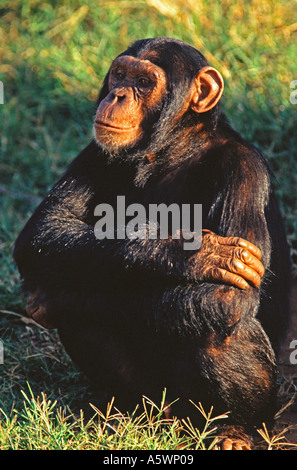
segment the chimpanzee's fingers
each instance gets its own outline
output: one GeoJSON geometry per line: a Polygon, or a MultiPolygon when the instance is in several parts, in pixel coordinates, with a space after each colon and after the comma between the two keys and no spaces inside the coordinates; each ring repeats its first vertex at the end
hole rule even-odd
{"type": "Polygon", "coordinates": [[[254,270],[262,277],[265,273],[265,269],[259,258],[255,256],[249,251],[245,248],[235,248],[234,253],[235,256],[244,263],[254,270]]]}
{"type": "Polygon", "coordinates": [[[235,260],[237,259],[258,273],[261,277],[264,275],[265,269],[261,261],[245,248],[229,246],[223,245],[219,245],[215,247],[215,254],[223,258],[229,258],[230,260],[234,258],[235,260]]]}
{"type": "Polygon", "coordinates": [[[34,294],[29,294],[27,301],[27,304],[25,308],[28,315],[30,317],[36,322],[41,325],[45,328],[50,329],[57,328],[53,323],[49,317],[46,304],[41,303],[39,295],[35,292],[34,294]]]}
{"type": "Polygon", "coordinates": [[[203,279],[209,282],[219,282],[225,284],[234,286],[245,290],[250,287],[248,283],[239,275],[218,267],[211,267],[206,270],[204,274],[203,279]]]}
{"type": "Polygon", "coordinates": [[[246,280],[256,287],[259,287],[261,282],[261,277],[258,272],[248,266],[239,259],[235,258],[222,258],[220,267],[230,272],[238,275],[246,280]]]}
{"type": "Polygon", "coordinates": [[[261,250],[255,245],[247,240],[240,237],[233,236],[227,237],[217,235],[213,232],[207,229],[203,229],[203,237],[211,241],[214,245],[218,244],[228,246],[236,246],[247,249],[249,251],[256,257],[260,260],[262,256],[261,250]]]}
{"type": "Polygon", "coordinates": [[[245,249],[252,253],[254,256],[260,260],[262,256],[261,250],[256,246],[252,243],[240,237],[225,237],[217,236],[217,242],[222,245],[237,246],[245,249]]]}
{"type": "Polygon", "coordinates": [[[35,302],[37,298],[37,294],[36,293],[34,294],[30,293],[28,296],[27,300],[27,304],[29,305],[35,302]]]}

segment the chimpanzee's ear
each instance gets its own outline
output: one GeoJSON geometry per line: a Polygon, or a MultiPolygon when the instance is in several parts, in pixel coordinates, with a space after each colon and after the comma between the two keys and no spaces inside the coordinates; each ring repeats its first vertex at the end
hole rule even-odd
{"type": "Polygon", "coordinates": [[[224,84],[223,79],[220,73],[214,68],[210,66],[206,66],[199,70],[193,84],[193,91],[190,105],[191,109],[198,113],[203,113],[210,110],[217,104],[221,97],[224,89],[224,84]]]}

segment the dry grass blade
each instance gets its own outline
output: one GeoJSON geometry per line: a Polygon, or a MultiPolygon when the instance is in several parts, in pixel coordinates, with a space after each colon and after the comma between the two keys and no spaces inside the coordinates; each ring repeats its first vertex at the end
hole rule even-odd
{"type": "Polygon", "coordinates": [[[266,423],[262,423],[263,429],[258,429],[257,431],[259,434],[267,444],[268,446],[267,450],[274,450],[282,448],[292,447],[296,447],[297,449],[297,444],[291,443],[284,441],[286,439],[284,434],[287,432],[288,428],[284,429],[280,432],[276,434],[270,435],[265,424],[266,423]]]}

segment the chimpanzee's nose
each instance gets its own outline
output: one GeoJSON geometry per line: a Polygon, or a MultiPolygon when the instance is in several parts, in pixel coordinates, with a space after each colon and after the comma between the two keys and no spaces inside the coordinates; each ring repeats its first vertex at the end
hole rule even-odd
{"type": "Polygon", "coordinates": [[[120,102],[124,101],[127,96],[127,90],[123,88],[122,89],[118,89],[112,90],[109,94],[109,101],[112,102],[120,102]]]}

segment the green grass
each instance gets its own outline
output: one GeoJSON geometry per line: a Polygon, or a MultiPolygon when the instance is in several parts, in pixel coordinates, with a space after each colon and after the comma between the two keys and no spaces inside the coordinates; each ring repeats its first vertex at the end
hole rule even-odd
{"type": "Polygon", "coordinates": [[[206,413],[200,404],[197,408],[197,412],[201,413],[205,419],[205,424],[202,430],[195,429],[188,420],[182,423],[176,419],[167,421],[163,416],[164,400],[159,408],[147,398],[143,397],[143,411],[138,413],[138,407],[132,414],[124,414],[115,408],[113,402],[109,403],[105,414],[92,404],[93,416],[86,421],[82,411],[76,416],[72,413],[68,413],[62,408],[57,406],[57,401],[52,401],[43,393],[39,396],[35,397],[29,386],[28,393],[22,392],[24,403],[21,411],[15,411],[9,416],[3,413],[2,421],[0,425],[0,450],[7,450],[133,450],[173,450],[177,448],[185,450],[210,450],[216,445],[218,440],[214,434],[216,430],[215,424],[218,419],[223,419],[227,416],[213,417],[211,413],[206,413]]]}
{"type": "MultiPolygon", "coordinates": [[[[113,57],[138,38],[164,35],[179,38],[194,45],[204,53],[211,64],[220,70],[225,80],[224,109],[237,130],[264,150],[276,175],[276,188],[288,235],[295,267],[297,263],[297,160],[296,106],[290,103],[290,82],[297,78],[296,54],[297,18],[297,2],[277,0],[240,1],[230,0],[208,2],[204,0],[83,1],[79,0],[42,2],[37,0],[17,0],[5,2],[0,0],[0,79],[4,85],[5,102],[0,108],[0,334],[5,349],[5,362],[0,367],[0,405],[4,412],[0,437],[0,448],[82,448],[118,445],[118,434],[114,433],[102,441],[98,436],[95,421],[87,427],[78,421],[68,422],[63,413],[69,408],[77,416],[82,403],[90,410],[89,402],[94,398],[88,384],[73,365],[61,346],[55,332],[48,332],[24,319],[24,300],[20,294],[18,274],[11,257],[14,240],[39,201],[47,192],[68,164],[90,140],[94,105],[100,85],[113,57]],[[45,406],[54,438],[46,434],[47,425],[42,426],[38,406],[45,406]],[[33,424],[26,431],[26,420],[33,424]],[[31,428],[41,432],[29,434],[31,428]],[[27,382],[33,391],[30,395],[27,382]]],[[[167,446],[159,427],[155,445],[167,446]]],[[[168,434],[168,446],[175,446],[178,433],[174,427],[175,438],[168,434]]],[[[122,437],[127,447],[137,438],[122,437]]],[[[146,448],[146,438],[134,444],[146,448]]]]}
{"type": "MultiPolygon", "coordinates": [[[[164,419],[165,401],[166,392],[159,407],[144,396],[141,411],[139,406],[131,413],[124,414],[115,407],[113,401],[107,405],[105,414],[92,404],[93,416],[86,420],[83,411],[75,415],[64,407],[58,406],[58,402],[50,400],[45,393],[35,397],[29,385],[27,393],[22,391],[24,401],[21,410],[13,409],[9,416],[2,411],[0,426],[0,450],[114,450],[121,451],[130,450],[169,451],[177,449],[181,451],[210,450],[218,449],[219,441],[217,424],[226,419],[228,415],[214,416],[212,410],[206,413],[201,404],[195,405],[199,414],[203,416],[205,423],[201,429],[194,427],[190,420],[164,419]]],[[[264,424],[262,428],[258,430],[257,449],[267,450],[290,449],[290,444],[285,440],[284,431],[271,435],[264,424]]]]}

